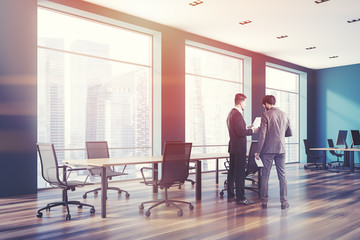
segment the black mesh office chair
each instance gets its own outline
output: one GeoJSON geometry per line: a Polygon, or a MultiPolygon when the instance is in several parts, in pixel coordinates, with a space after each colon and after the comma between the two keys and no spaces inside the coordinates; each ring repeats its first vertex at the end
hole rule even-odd
{"type": "MultiPolygon", "coordinates": [[[[252,183],[258,185],[255,187],[249,187],[245,186],[245,189],[253,191],[257,193],[259,193],[258,194],[260,198],[260,186],[261,174],[257,165],[255,161],[255,154],[257,149],[258,143],[259,142],[254,141],[252,142],[251,143],[249,153],[247,158],[245,174],[245,180],[251,181],[252,183]],[[256,180],[253,178],[249,176],[251,175],[256,175],[254,174],[258,173],[258,179],[256,180]]],[[[229,186],[227,184],[227,180],[225,180],[224,185],[224,189],[219,193],[222,198],[225,192],[229,186]]],[[[229,161],[227,158],[227,160],[224,164],[227,171],[229,170],[229,161]]],[[[232,187],[235,188],[235,186],[232,187]]]]}
{"type": "MultiPolygon", "coordinates": [[[[336,152],[335,150],[331,150],[329,151],[333,156],[337,157],[337,160],[335,161],[333,161],[329,163],[327,163],[331,166],[335,163],[337,163],[339,167],[343,162],[339,160],[344,154],[342,153],[336,152]]],[[[332,139],[327,139],[328,143],[328,145],[330,148],[334,148],[334,144],[332,139]]]]}
{"type": "MultiPolygon", "coordinates": [[[[87,142],[86,143],[86,147],[88,159],[103,158],[108,158],[110,157],[109,152],[107,141],[89,141],[87,142]]],[[[106,175],[109,180],[110,180],[114,177],[118,176],[127,175],[124,171],[126,167],[125,165],[121,173],[116,171],[115,172],[113,167],[106,167],[106,175]]],[[[126,198],[130,198],[130,194],[126,191],[122,189],[115,187],[110,187],[106,188],[109,190],[113,190],[118,191],[118,195],[125,191],[126,195],[125,193],[126,198]]],[[[90,173],[94,176],[101,176],[101,168],[91,168],[93,169],[89,169],[90,173]]],[[[88,192],[89,193],[94,192],[94,194],[98,194],[98,191],[102,189],[101,188],[97,188],[87,192],[83,195],[84,200],[85,198],[86,200],[88,192]]]]}
{"type": "Polygon", "coordinates": [[[176,185],[186,180],[189,174],[189,163],[192,145],[192,143],[177,143],[173,142],[171,143],[167,142],[165,145],[165,150],[164,150],[162,166],[161,179],[156,181],[150,181],[145,178],[143,171],[149,169],[153,170],[154,169],[145,167],[140,170],[143,176],[144,182],[146,185],[155,186],[165,190],[165,199],[161,200],[156,200],[148,201],[144,202],[139,205],[139,209],[142,210],[144,209],[144,204],[151,203],[155,203],[144,213],[148,218],[151,214],[150,210],[155,207],[161,204],[165,204],[167,206],[175,206],[178,210],[178,217],[183,215],[182,209],[175,203],[181,203],[188,204],[191,211],[195,207],[189,202],[182,201],[178,200],[168,199],[168,195],[167,191],[171,186],[176,185]]]}
{"type": "MultiPolygon", "coordinates": [[[[194,161],[193,163],[189,163],[189,171],[192,170],[196,170],[196,164],[194,161]]],[[[192,185],[193,186],[195,185],[196,181],[193,180],[189,178],[188,178],[184,181],[190,182],[192,185]]],[[[180,143],[184,141],[166,141],[165,144],[168,143],[180,143]]],[[[178,188],[181,189],[181,185],[185,184],[184,183],[184,182],[180,183],[179,182],[178,188]]]]}
{"type": "Polygon", "coordinates": [[[308,163],[304,165],[304,168],[307,169],[309,167],[321,168],[322,164],[320,161],[322,157],[321,155],[318,155],[313,152],[315,151],[310,151],[310,147],[309,142],[307,139],[304,139],[305,152],[307,156],[307,161],[308,163]]]}
{"type": "Polygon", "coordinates": [[[76,201],[68,201],[67,191],[70,190],[74,191],[76,187],[81,187],[85,185],[85,182],[73,180],[71,181],[67,181],[66,176],[66,166],[59,166],[53,144],[47,143],[38,143],[37,148],[40,157],[42,177],[44,178],[44,180],[54,187],[61,188],[63,191],[63,201],[50,203],[45,207],[42,208],[37,211],[37,217],[41,218],[44,214],[40,211],[47,210],[47,211],[56,206],[65,206],[67,210],[66,220],[71,220],[71,217],[69,207],[70,204],[79,206],[77,208],[81,208],[84,206],[90,207],[90,213],[93,214],[96,212],[94,206],[76,201]],[[63,180],[60,180],[60,175],[59,169],[63,169],[63,180]]]}

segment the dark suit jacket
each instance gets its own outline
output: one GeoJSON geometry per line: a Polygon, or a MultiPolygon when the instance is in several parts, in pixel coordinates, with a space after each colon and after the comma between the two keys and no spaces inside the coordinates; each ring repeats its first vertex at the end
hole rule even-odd
{"type": "Polygon", "coordinates": [[[246,126],[245,122],[241,113],[235,108],[233,108],[230,112],[227,119],[227,123],[229,132],[230,139],[228,148],[228,152],[232,154],[237,153],[246,153],[247,141],[246,136],[251,135],[252,135],[252,129],[247,129],[246,126]]]}

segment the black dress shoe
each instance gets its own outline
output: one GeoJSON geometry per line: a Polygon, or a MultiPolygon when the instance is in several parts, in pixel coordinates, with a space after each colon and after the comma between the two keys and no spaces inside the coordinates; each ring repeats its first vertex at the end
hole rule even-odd
{"type": "Polygon", "coordinates": [[[236,200],[236,205],[250,205],[255,203],[252,201],[250,201],[246,199],[243,200],[237,201],[236,200]]]}
{"type": "Polygon", "coordinates": [[[289,203],[287,202],[285,202],[281,204],[281,209],[285,209],[289,208],[289,203]]]}

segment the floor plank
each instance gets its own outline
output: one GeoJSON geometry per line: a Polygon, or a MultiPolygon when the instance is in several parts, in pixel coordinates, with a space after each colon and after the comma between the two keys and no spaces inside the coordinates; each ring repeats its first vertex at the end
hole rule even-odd
{"type": "MultiPolygon", "coordinates": [[[[40,219],[35,216],[37,209],[61,198],[61,191],[54,189],[40,191],[36,194],[17,197],[0,199],[0,239],[142,239],[293,239],[360,239],[360,173],[316,171],[305,170],[298,164],[287,165],[289,209],[285,210],[280,209],[278,181],[274,167],[272,170],[269,189],[269,199],[268,208],[263,210],[259,206],[259,201],[256,193],[246,190],[246,197],[257,203],[250,206],[237,206],[233,203],[227,203],[226,198],[220,198],[219,193],[222,189],[226,175],[220,174],[220,184],[215,186],[214,173],[203,173],[202,196],[202,201],[195,201],[195,188],[188,182],[181,190],[175,189],[169,189],[169,197],[180,200],[191,201],[196,208],[191,212],[187,205],[181,205],[184,213],[182,217],[178,217],[176,208],[161,206],[153,209],[150,217],[145,217],[144,212],[138,209],[139,203],[152,199],[160,199],[163,195],[163,190],[156,194],[152,194],[152,188],[140,184],[138,180],[115,182],[110,185],[119,185],[131,193],[129,200],[113,191],[109,191],[107,219],[102,219],[100,213],[100,194],[95,198],[91,193],[84,202],[95,205],[97,213],[91,217],[88,208],[79,209],[75,206],[71,207],[72,221],[65,221],[66,210],[62,207],[58,207],[48,212],[40,219]]],[[[78,200],[82,198],[82,193],[94,187],[88,186],[69,193],[69,200],[78,200]]]]}

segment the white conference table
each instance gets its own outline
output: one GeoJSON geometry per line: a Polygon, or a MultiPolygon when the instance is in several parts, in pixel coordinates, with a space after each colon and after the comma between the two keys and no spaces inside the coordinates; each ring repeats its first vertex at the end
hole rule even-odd
{"type": "Polygon", "coordinates": [[[346,167],[350,167],[350,171],[353,172],[354,172],[355,167],[354,164],[354,152],[359,152],[360,150],[360,148],[339,148],[333,147],[335,148],[331,148],[327,147],[329,148],[310,148],[310,150],[315,151],[323,151],[322,158],[322,169],[327,169],[326,162],[326,151],[332,151],[330,150],[339,151],[344,151],[344,164],[346,167]]]}
{"type": "MultiPolygon", "coordinates": [[[[64,160],[63,163],[68,165],[85,166],[97,167],[102,168],[101,181],[101,187],[102,191],[101,196],[101,214],[102,218],[106,218],[106,206],[107,190],[108,180],[106,174],[106,167],[111,166],[131,165],[144,164],[152,164],[156,170],[158,167],[158,163],[162,163],[162,156],[148,156],[146,157],[120,157],[92,159],[64,160]]],[[[218,184],[218,163],[219,159],[229,158],[229,153],[208,153],[204,154],[191,154],[190,162],[196,162],[196,200],[201,200],[201,160],[209,160],[213,159],[216,160],[216,184],[218,184]]],[[[153,179],[157,181],[158,177],[156,172],[153,172],[153,179]]],[[[153,187],[153,192],[157,192],[157,188],[153,187]]]]}

